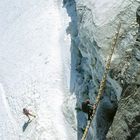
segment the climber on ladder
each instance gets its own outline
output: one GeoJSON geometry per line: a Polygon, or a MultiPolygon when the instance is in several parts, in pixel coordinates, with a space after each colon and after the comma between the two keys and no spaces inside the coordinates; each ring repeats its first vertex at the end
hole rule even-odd
{"type": "Polygon", "coordinates": [[[82,111],[88,114],[88,119],[89,121],[92,114],[93,110],[95,107],[95,105],[90,103],[90,100],[88,99],[83,102],[82,103],[82,111]]]}

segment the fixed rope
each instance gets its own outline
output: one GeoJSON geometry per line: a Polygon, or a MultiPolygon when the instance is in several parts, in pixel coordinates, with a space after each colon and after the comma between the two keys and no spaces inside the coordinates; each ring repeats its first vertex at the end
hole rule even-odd
{"type": "Polygon", "coordinates": [[[101,82],[100,85],[99,91],[97,96],[96,99],[93,110],[92,114],[89,121],[88,122],[83,135],[81,140],[86,140],[87,135],[93,119],[97,109],[98,105],[100,101],[101,96],[102,98],[104,88],[105,88],[106,83],[107,75],[110,69],[111,62],[112,56],[114,52],[115,48],[117,44],[117,40],[119,39],[120,30],[121,26],[121,23],[119,23],[117,31],[114,38],[112,42],[112,47],[111,52],[107,61],[106,68],[105,66],[105,71],[101,82]]]}

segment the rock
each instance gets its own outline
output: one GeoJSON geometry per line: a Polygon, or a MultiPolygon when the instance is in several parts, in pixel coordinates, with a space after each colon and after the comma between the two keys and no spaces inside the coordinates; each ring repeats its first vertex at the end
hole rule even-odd
{"type": "MultiPolygon", "coordinates": [[[[140,74],[139,70],[140,62],[140,57],[139,42],[138,42],[140,37],[138,35],[137,37],[137,41],[134,45],[132,50],[133,54],[132,58],[129,60],[130,62],[129,68],[126,71],[126,77],[132,78],[130,80],[126,79],[125,80],[127,84],[128,85],[123,86],[123,91],[121,101],[120,99],[119,104],[116,115],[115,116],[112,124],[108,133],[106,137],[107,140],[139,140],[140,138],[140,74]],[[136,81],[134,82],[131,81],[136,81]],[[125,87],[126,86],[128,87],[125,87]]],[[[137,21],[139,17],[138,17],[139,12],[137,9],[137,21]]],[[[140,8],[139,6],[138,10],[140,8]]],[[[140,29],[139,32],[140,34],[140,29]]]]}
{"type": "Polygon", "coordinates": [[[106,139],[109,140],[139,140],[140,138],[140,88],[137,88],[136,93],[133,89],[133,92],[130,93],[130,95],[125,97],[120,100],[118,109],[111,127],[107,135],[106,139]]]}

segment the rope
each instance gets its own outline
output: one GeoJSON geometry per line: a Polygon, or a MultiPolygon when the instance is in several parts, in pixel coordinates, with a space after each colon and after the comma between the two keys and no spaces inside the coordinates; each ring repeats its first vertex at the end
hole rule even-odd
{"type": "Polygon", "coordinates": [[[121,25],[121,23],[119,23],[117,31],[114,38],[112,42],[112,47],[111,52],[107,61],[106,68],[105,66],[105,71],[101,82],[99,90],[94,106],[92,114],[89,121],[88,120],[87,125],[86,127],[83,135],[81,140],[86,140],[87,135],[93,119],[97,109],[98,105],[100,101],[101,96],[103,95],[103,91],[105,87],[106,83],[107,75],[110,69],[111,62],[112,56],[114,52],[115,48],[117,44],[117,41],[119,37],[121,25]]]}

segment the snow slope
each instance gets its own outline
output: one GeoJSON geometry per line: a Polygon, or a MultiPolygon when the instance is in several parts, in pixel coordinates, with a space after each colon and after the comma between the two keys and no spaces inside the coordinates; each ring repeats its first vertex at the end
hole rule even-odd
{"type": "Polygon", "coordinates": [[[62,3],[58,0],[44,0],[40,1],[36,0],[25,1],[19,0],[14,0],[12,3],[8,0],[2,0],[0,3],[1,8],[0,9],[0,39],[1,37],[0,46],[0,109],[1,113],[0,118],[0,140],[67,140],[76,139],[76,133],[66,121],[65,117],[62,112],[62,105],[65,97],[67,96],[65,92],[69,78],[67,79],[65,75],[69,77],[70,61],[70,40],[65,31],[69,21],[66,11],[62,8],[62,3]],[[22,107],[28,107],[32,112],[36,114],[38,117],[28,124],[26,123],[27,119],[22,113],[22,107]],[[65,55],[61,54],[65,52],[65,55]]]}

